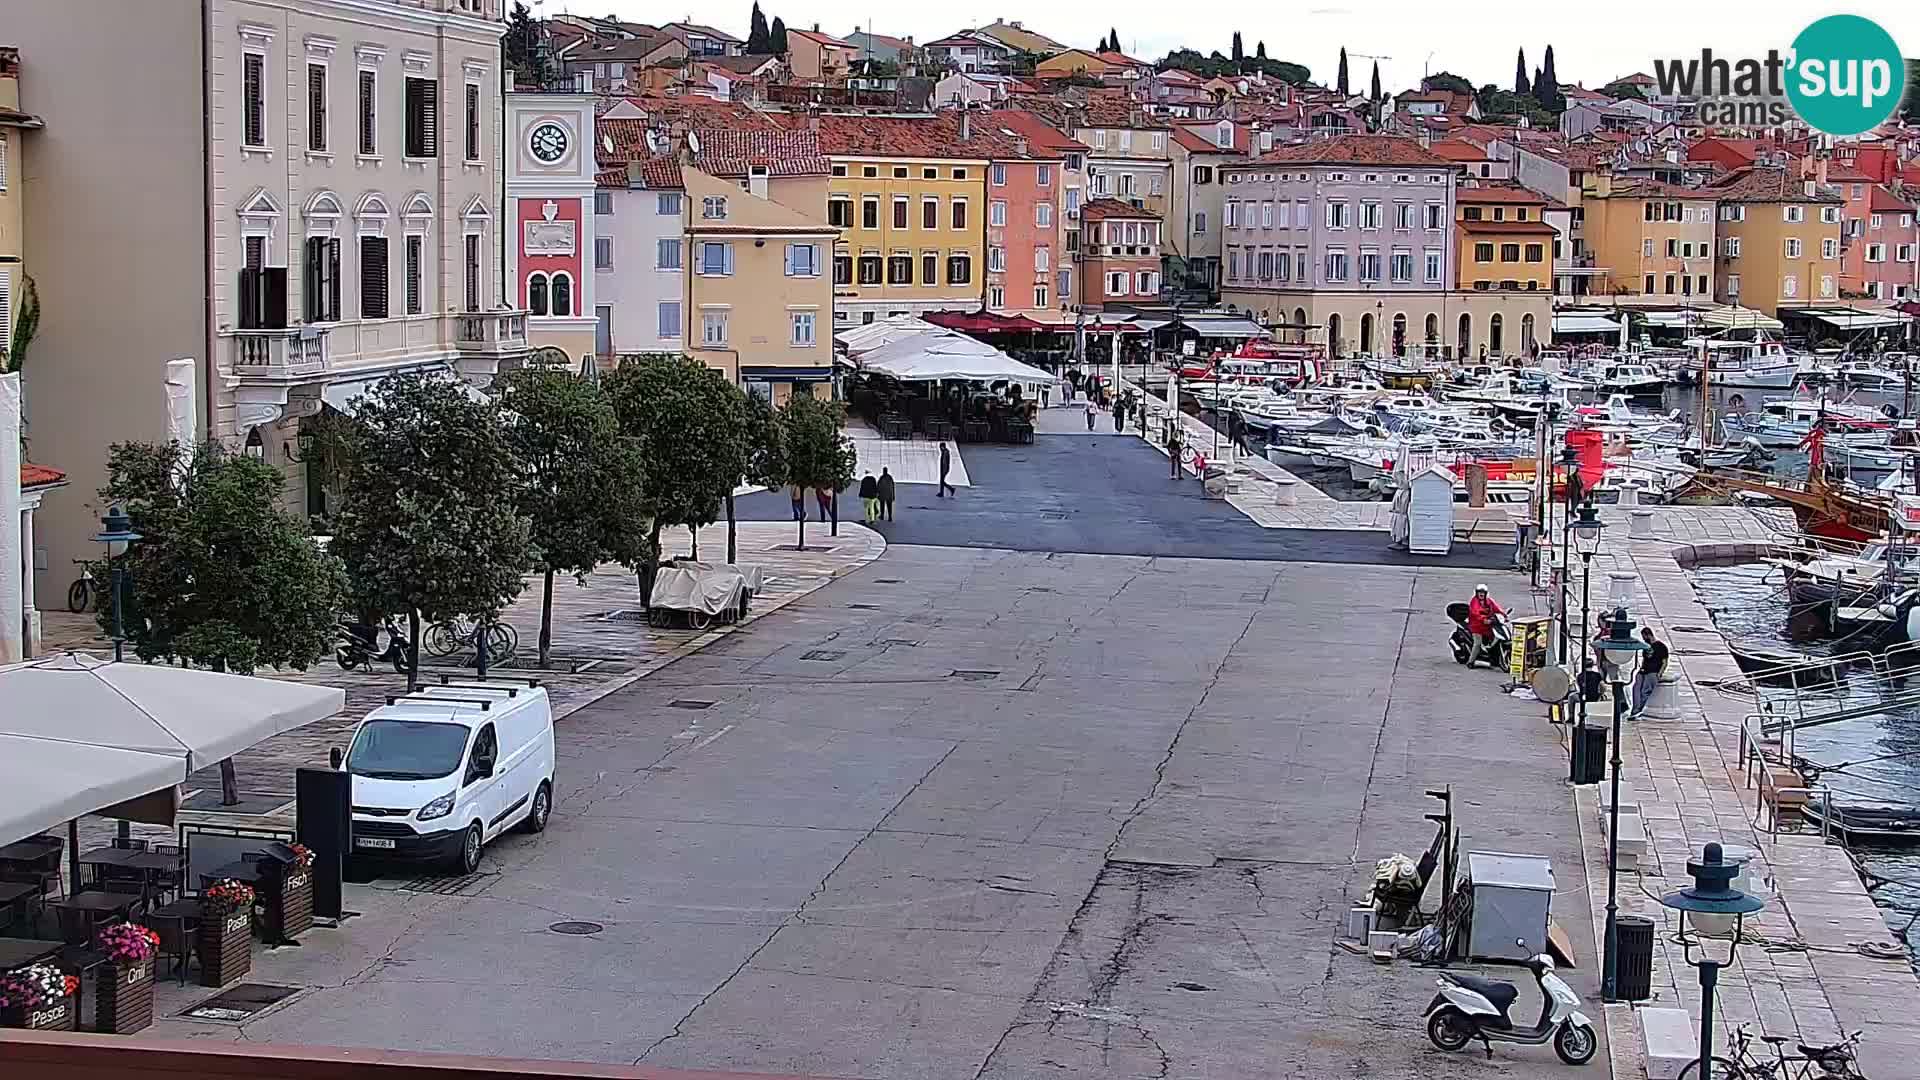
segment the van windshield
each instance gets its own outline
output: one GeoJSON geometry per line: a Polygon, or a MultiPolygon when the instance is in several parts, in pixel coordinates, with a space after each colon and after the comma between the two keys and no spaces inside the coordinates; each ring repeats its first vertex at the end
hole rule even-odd
{"type": "Polygon", "coordinates": [[[459,768],[466,746],[469,729],[459,724],[383,719],[370,721],[363,725],[350,750],[345,763],[347,771],[355,775],[381,779],[416,780],[439,778],[450,775],[459,768]]]}

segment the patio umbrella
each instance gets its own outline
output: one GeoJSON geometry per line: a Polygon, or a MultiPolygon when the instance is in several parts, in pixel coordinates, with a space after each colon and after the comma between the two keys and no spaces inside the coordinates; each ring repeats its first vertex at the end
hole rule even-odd
{"type": "Polygon", "coordinates": [[[87,814],[179,784],[187,778],[183,757],[166,755],[13,735],[0,735],[0,845],[35,835],[87,814]]]}

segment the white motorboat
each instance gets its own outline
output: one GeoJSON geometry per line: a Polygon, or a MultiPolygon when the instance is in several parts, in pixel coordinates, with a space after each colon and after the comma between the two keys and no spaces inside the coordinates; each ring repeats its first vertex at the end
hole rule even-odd
{"type": "Polygon", "coordinates": [[[1599,378],[1599,389],[1609,394],[1624,394],[1628,396],[1659,396],[1666,386],[1666,375],[1649,364],[1634,362],[1624,362],[1610,365],[1601,370],[1599,378]]]}
{"type": "MultiPolygon", "coordinates": [[[[1728,415],[1720,421],[1729,439],[1752,437],[1769,447],[1797,447],[1805,440],[1815,424],[1824,416],[1835,420],[1859,423],[1884,423],[1887,418],[1878,411],[1866,406],[1804,398],[1768,399],[1759,410],[1742,415],[1728,415]]],[[[1869,440],[1843,436],[1839,440],[1856,447],[1869,440]]],[[[1887,437],[1883,431],[1868,438],[1883,440],[1887,437]]]]}
{"type": "Polygon", "coordinates": [[[1867,390],[1898,390],[1904,387],[1906,379],[1904,373],[1865,361],[1856,360],[1840,364],[1835,368],[1835,379],[1851,387],[1867,390]]]}
{"type": "Polygon", "coordinates": [[[1718,339],[1692,338],[1685,343],[1696,349],[1704,347],[1707,353],[1708,382],[1713,386],[1733,388],[1789,389],[1804,377],[1801,362],[1787,352],[1779,341],[1771,339],[1745,341],[1718,339]]]}
{"type": "Polygon", "coordinates": [[[1611,394],[1603,406],[1582,406],[1575,410],[1576,421],[1582,426],[1608,434],[1629,435],[1652,439],[1681,432],[1686,427],[1678,409],[1666,414],[1636,411],[1630,405],[1625,394],[1611,394]]]}

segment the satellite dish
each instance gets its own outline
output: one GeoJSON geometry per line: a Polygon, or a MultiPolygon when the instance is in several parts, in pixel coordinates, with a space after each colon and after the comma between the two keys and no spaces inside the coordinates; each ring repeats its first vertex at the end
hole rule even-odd
{"type": "Polygon", "coordinates": [[[694,154],[699,154],[701,150],[699,138],[696,133],[690,130],[686,134],[686,144],[689,151],[694,154]]]}
{"type": "Polygon", "coordinates": [[[1567,698],[1572,688],[1572,681],[1567,671],[1560,666],[1546,666],[1534,672],[1529,683],[1537,699],[1543,702],[1561,702],[1567,698]]]}
{"type": "Polygon", "coordinates": [[[612,155],[615,151],[615,145],[609,134],[603,134],[602,139],[602,145],[604,150],[608,155],[612,155]]]}

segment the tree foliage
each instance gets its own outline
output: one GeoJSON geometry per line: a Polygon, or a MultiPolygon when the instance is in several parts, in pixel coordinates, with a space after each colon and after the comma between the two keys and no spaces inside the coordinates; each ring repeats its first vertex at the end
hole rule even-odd
{"type": "Polygon", "coordinates": [[[1377,107],[1383,98],[1379,68],[1377,60],[1373,65],[1370,83],[1369,100],[1377,107]]]}
{"type": "Polygon", "coordinates": [[[1229,77],[1239,74],[1261,73],[1292,85],[1300,85],[1309,81],[1311,76],[1308,68],[1298,64],[1268,59],[1260,49],[1254,58],[1244,59],[1238,64],[1216,51],[1209,56],[1190,49],[1181,49],[1170,52],[1155,65],[1158,70],[1180,69],[1205,77],[1229,77]]]}
{"type": "Polygon", "coordinates": [[[1531,93],[1531,83],[1528,77],[1524,56],[1524,47],[1517,51],[1514,85],[1512,92],[1518,95],[1527,95],[1531,93]]]}
{"type": "MultiPolygon", "coordinates": [[[[1610,98],[1617,100],[1625,99],[1644,100],[1645,95],[1639,86],[1630,82],[1621,81],[1606,85],[1600,92],[1610,98]]],[[[1916,96],[1909,96],[1907,107],[1911,108],[1916,100],[1916,96]]]]}
{"type": "Polygon", "coordinates": [[[1267,56],[1264,41],[1259,41],[1256,45],[1255,58],[1259,60],[1266,60],[1267,56]]]}
{"type": "Polygon", "coordinates": [[[388,377],[358,402],[355,425],[347,431],[351,447],[332,549],[346,563],[354,599],[366,614],[413,613],[430,622],[462,617],[489,622],[523,589],[523,575],[534,560],[530,524],[514,502],[523,478],[497,407],[444,374],[409,372],[388,377]]]}
{"type": "Polygon", "coordinates": [[[552,80],[552,72],[546,53],[541,47],[541,33],[539,25],[523,0],[515,0],[509,15],[508,28],[501,42],[503,62],[515,71],[519,82],[536,86],[547,86],[552,80]]]}
{"type": "Polygon", "coordinates": [[[1444,90],[1473,95],[1475,91],[1469,80],[1445,71],[1426,76],[1421,83],[1423,91],[1439,91],[1444,90]]]}
{"type": "Polygon", "coordinates": [[[764,55],[772,52],[771,33],[767,20],[756,0],[751,9],[749,34],[745,48],[746,53],[754,55],[764,55]]]}
{"type": "MultiPolygon", "coordinates": [[[[852,482],[856,463],[855,449],[842,432],[844,411],[840,403],[797,393],[776,412],[781,447],[780,466],[782,486],[838,491],[852,482]]],[[[804,548],[804,517],[800,523],[799,544],[804,548]]]]}
{"type": "Polygon", "coordinates": [[[1242,61],[1245,57],[1241,31],[1235,30],[1232,35],[1230,50],[1230,59],[1236,63],[1242,61]]]}
{"type": "Polygon", "coordinates": [[[1906,83],[1908,90],[1899,114],[1910,124],[1920,124],[1920,59],[1909,58],[1907,62],[1907,76],[1906,83]]]}
{"type": "Polygon", "coordinates": [[[1501,89],[1493,84],[1486,84],[1476,94],[1476,99],[1485,120],[1490,123],[1513,122],[1524,119],[1531,127],[1549,129],[1556,125],[1556,118],[1541,107],[1532,96],[1518,95],[1501,89]]]}
{"type": "Polygon", "coordinates": [[[1545,50],[1543,61],[1533,85],[1533,96],[1544,111],[1556,115],[1564,110],[1565,106],[1564,96],[1559,88],[1559,82],[1555,68],[1554,49],[1549,44],[1545,50]]]}
{"type": "Polygon", "coordinates": [[[509,448],[522,471],[514,500],[521,515],[530,521],[534,568],[542,573],[543,597],[539,661],[544,668],[551,655],[551,599],[555,573],[570,573],[583,578],[602,562],[617,561],[636,568],[643,562],[651,524],[646,504],[644,467],[637,446],[621,434],[615,411],[598,386],[566,371],[527,366],[504,375],[494,383],[509,448]]]}
{"type": "MultiPolygon", "coordinates": [[[[123,630],[137,654],[148,661],[178,659],[224,671],[250,673],[261,667],[306,668],[329,653],[345,581],[340,561],[321,549],[298,520],[279,506],[284,480],[275,466],[226,452],[216,445],[126,443],[111,447],[102,502],[121,504],[141,537],[122,558],[132,580],[123,597],[123,630]]],[[[103,630],[113,630],[107,568],[99,566],[94,577],[103,588],[97,617],[103,630]]]]}
{"type": "Polygon", "coordinates": [[[1350,96],[1348,62],[1346,50],[1342,47],[1339,52],[1338,65],[1336,79],[1336,91],[1343,96],[1350,96]]]}
{"type": "Polygon", "coordinates": [[[789,50],[789,45],[786,25],[780,16],[775,16],[772,20],[769,32],[769,50],[772,54],[784,56],[789,50]]]}

